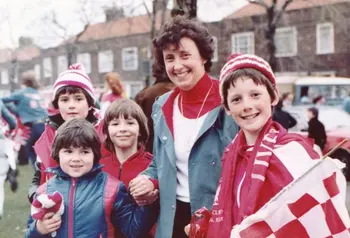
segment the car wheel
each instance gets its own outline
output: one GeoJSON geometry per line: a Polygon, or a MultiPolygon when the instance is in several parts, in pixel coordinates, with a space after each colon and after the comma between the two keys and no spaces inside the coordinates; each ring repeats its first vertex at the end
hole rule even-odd
{"type": "Polygon", "coordinates": [[[346,150],[340,149],[338,150],[337,150],[330,155],[330,157],[339,159],[341,161],[344,163],[345,163],[346,167],[343,170],[343,172],[345,176],[347,181],[350,181],[350,154],[346,150]]]}

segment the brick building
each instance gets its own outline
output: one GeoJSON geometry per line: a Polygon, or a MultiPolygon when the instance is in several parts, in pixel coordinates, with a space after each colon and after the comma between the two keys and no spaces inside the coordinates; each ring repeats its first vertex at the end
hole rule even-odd
{"type": "MultiPolygon", "coordinates": [[[[150,52],[151,39],[150,41],[151,20],[148,15],[127,18],[112,19],[100,24],[90,25],[78,39],[73,39],[58,46],[47,49],[27,51],[27,57],[17,58],[16,69],[17,75],[29,69],[34,69],[42,85],[52,85],[58,74],[67,68],[69,51],[73,62],[82,62],[95,85],[103,85],[103,76],[106,72],[115,71],[120,74],[126,86],[127,94],[133,97],[144,85],[146,76],[149,72],[151,51],[150,52]]],[[[328,75],[350,77],[350,10],[350,0],[296,0],[289,5],[277,26],[275,38],[276,46],[277,74],[328,75]]],[[[211,74],[215,77],[219,75],[221,67],[231,52],[252,53],[267,58],[265,34],[266,26],[266,16],[264,8],[255,4],[249,4],[219,22],[205,23],[215,41],[215,52],[211,74]]],[[[11,56],[6,59],[0,59],[1,81],[1,88],[9,88],[9,76],[5,77],[11,69],[11,56]]],[[[161,11],[157,13],[156,24],[158,30],[163,19],[169,17],[168,11],[164,15],[161,11]]],[[[4,58],[0,53],[0,58],[4,58]]]]}

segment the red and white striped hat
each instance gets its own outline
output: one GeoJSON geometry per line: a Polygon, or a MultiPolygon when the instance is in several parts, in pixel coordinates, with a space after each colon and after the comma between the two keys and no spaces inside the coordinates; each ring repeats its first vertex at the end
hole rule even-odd
{"type": "Polygon", "coordinates": [[[232,54],[229,58],[225,65],[223,67],[220,73],[220,94],[222,98],[222,87],[223,83],[228,75],[237,70],[247,68],[252,68],[259,71],[263,74],[270,80],[273,85],[276,85],[276,81],[275,76],[268,62],[263,59],[262,58],[255,55],[247,54],[232,54]]]}
{"type": "Polygon", "coordinates": [[[69,66],[68,70],[61,73],[55,82],[53,88],[53,96],[52,100],[54,100],[57,92],[59,89],[65,86],[74,86],[79,87],[86,91],[92,98],[96,103],[96,98],[94,94],[94,89],[91,81],[88,75],[86,74],[85,69],[83,65],[79,63],[69,66]]]}

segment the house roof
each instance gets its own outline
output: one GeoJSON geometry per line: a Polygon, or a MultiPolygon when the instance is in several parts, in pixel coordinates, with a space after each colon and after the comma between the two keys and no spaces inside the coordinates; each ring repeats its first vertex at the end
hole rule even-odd
{"type": "Polygon", "coordinates": [[[27,47],[15,49],[8,48],[0,49],[0,63],[4,63],[13,60],[11,59],[16,59],[19,61],[29,61],[40,55],[40,50],[38,47],[34,46],[27,46],[27,47]]]}
{"type": "MultiPolygon", "coordinates": [[[[148,15],[141,15],[139,16],[131,17],[127,17],[113,21],[100,23],[88,26],[86,30],[79,38],[78,42],[84,42],[93,40],[97,40],[115,37],[127,36],[128,35],[147,33],[151,31],[151,23],[150,25],[151,20],[148,15]]],[[[160,27],[162,11],[158,11],[156,17],[156,28],[159,29],[160,27]]],[[[170,15],[170,11],[166,11],[166,20],[170,15]]],[[[74,40],[74,39],[69,40],[70,42],[74,40]]]]}
{"type": "MultiPolygon", "coordinates": [[[[344,2],[349,2],[349,0],[295,0],[288,5],[286,10],[288,11],[306,8],[311,8],[317,6],[327,5],[344,2]]],[[[227,17],[224,19],[234,19],[251,16],[265,14],[266,12],[265,8],[260,5],[251,3],[248,3],[248,4],[244,6],[227,17]]],[[[263,1],[269,5],[271,5],[272,1],[273,0],[265,0],[263,1]]],[[[286,1],[278,1],[279,8],[283,6],[281,5],[286,1]]]]}

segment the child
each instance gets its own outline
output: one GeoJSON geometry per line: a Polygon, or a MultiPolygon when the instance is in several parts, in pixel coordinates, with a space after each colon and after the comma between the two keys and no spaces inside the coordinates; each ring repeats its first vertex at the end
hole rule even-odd
{"type": "Polygon", "coordinates": [[[103,170],[119,179],[127,186],[131,180],[148,167],[153,157],[152,154],[145,151],[144,147],[148,139],[149,133],[147,125],[147,119],[139,105],[129,99],[119,99],[110,104],[105,114],[103,126],[103,133],[106,139],[104,143],[106,148],[111,152],[111,155],[101,159],[100,163],[104,165],[103,170]]]}
{"type": "MultiPolygon", "coordinates": [[[[145,145],[148,139],[149,133],[147,125],[147,119],[140,106],[130,99],[118,99],[108,106],[104,119],[103,128],[103,132],[106,139],[104,143],[106,148],[112,153],[108,156],[101,158],[100,163],[104,165],[102,170],[114,176],[124,183],[127,187],[131,180],[148,167],[153,158],[152,154],[145,151],[145,145]]],[[[150,233],[148,237],[154,237],[150,233]]],[[[144,205],[142,201],[138,204],[144,205]]]]}
{"type": "Polygon", "coordinates": [[[303,166],[309,166],[313,160],[319,158],[308,139],[296,134],[290,134],[279,124],[271,120],[272,108],[278,103],[278,95],[275,77],[268,63],[261,58],[254,55],[233,55],[221,70],[220,79],[220,93],[223,104],[228,115],[232,116],[241,129],[233,141],[225,150],[222,161],[223,168],[219,185],[214,201],[207,237],[229,237],[233,226],[241,223],[244,218],[256,212],[283,188],[295,179],[296,171],[303,166]],[[292,152],[294,161],[289,160],[292,152]],[[291,153],[286,153],[287,149],[291,153]]]}
{"type": "Polygon", "coordinates": [[[70,66],[68,70],[60,74],[54,84],[53,88],[52,105],[54,107],[49,110],[49,115],[48,122],[45,126],[45,130],[35,145],[35,150],[39,160],[42,163],[36,164],[36,170],[28,196],[31,202],[34,194],[38,186],[44,183],[50,175],[45,173],[46,168],[57,166],[57,163],[50,157],[52,144],[56,130],[66,121],[75,118],[80,118],[85,119],[94,125],[102,138],[102,132],[98,115],[95,106],[96,99],[95,98],[93,85],[81,64],[75,64],[70,66]]]}
{"type": "Polygon", "coordinates": [[[106,237],[110,238],[114,237],[114,231],[113,227],[117,228],[127,237],[140,237],[147,232],[156,220],[156,214],[153,207],[139,207],[133,201],[124,184],[117,179],[101,171],[102,166],[98,164],[101,154],[100,149],[101,145],[99,137],[92,124],[83,119],[74,119],[66,121],[58,130],[53,143],[52,152],[52,157],[60,166],[48,169],[54,176],[38,189],[38,195],[44,190],[46,193],[51,194],[57,191],[62,194],[65,208],[62,216],[53,216],[53,214],[47,213],[42,220],[35,220],[31,223],[25,237],[45,237],[52,232],[57,232],[56,238],[65,237],[106,237]]]}

